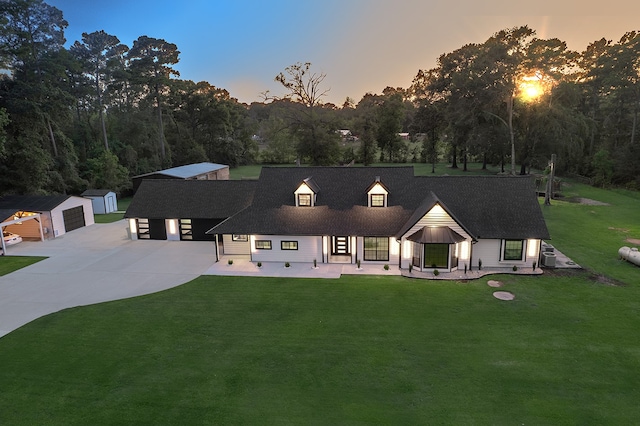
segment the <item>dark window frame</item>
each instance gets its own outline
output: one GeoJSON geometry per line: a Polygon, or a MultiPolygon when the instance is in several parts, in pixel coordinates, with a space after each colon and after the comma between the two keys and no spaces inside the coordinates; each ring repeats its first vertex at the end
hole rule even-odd
{"type": "Polygon", "coordinates": [[[424,268],[440,268],[449,269],[449,261],[450,245],[445,243],[428,243],[424,245],[424,251],[423,256],[424,268]],[[435,259],[438,262],[434,262],[435,259]]]}
{"type": "Polygon", "coordinates": [[[503,244],[502,253],[502,259],[506,261],[522,261],[524,253],[524,244],[525,240],[509,240],[505,239],[503,244]],[[518,246],[517,248],[513,247],[517,244],[518,246]]]}
{"type": "Polygon", "coordinates": [[[363,252],[364,250],[363,260],[368,261],[389,261],[390,246],[389,237],[370,237],[365,236],[363,239],[363,252]],[[386,247],[380,245],[380,241],[386,241],[386,247]],[[370,245],[373,241],[375,247],[367,246],[368,242],[370,245]]]}
{"type": "Polygon", "coordinates": [[[373,207],[384,207],[385,205],[386,195],[384,194],[370,194],[370,206],[373,207]],[[376,198],[376,202],[374,204],[374,197],[376,198]]]}
{"type": "Polygon", "coordinates": [[[286,240],[282,240],[281,243],[281,250],[298,250],[298,241],[286,240]],[[290,247],[286,247],[284,246],[288,244],[289,244],[293,245],[290,247]]]}
{"type": "Polygon", "coordinates": [[[298,206],[301,207],[311,207],[312,205],[312,194],[306,193],[301,193],[297,195],[298,197],[298,206]],[[306,200],[308,196],[308,203],[303,203],[302,200],[303,196],[306,200]]]}
{"type": "Polygon", "coordinates": [[[232,241],[237,242],[247,242],[248,240],[248,235],[244,234],[232,234],[232,241]]]}
{"type": "Polygon", "coordinates": [[[255,249],[258,250],[272,250],[272,241],[270,240],[255,240],[255,249]]]}

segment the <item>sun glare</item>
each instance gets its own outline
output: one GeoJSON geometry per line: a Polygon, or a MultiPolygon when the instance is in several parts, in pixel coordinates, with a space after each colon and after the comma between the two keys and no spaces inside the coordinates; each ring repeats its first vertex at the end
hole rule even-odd
{"type": "Polygon", "coordinates": [[[520,93],[521,97],[526,101],[531,101],[535,100],[541,96],[544,92],[541,80],[539,75],[535,75],[533,76],[529,76],[523,77],[519,85],[520,93]]]}

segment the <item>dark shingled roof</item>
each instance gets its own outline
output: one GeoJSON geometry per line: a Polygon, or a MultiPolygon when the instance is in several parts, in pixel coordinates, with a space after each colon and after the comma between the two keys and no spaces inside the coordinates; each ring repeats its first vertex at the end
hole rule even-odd
{"type": "Polygon", "coordinates": [[[152,219],[171,218],[216,219],[226,218],[235,214],[249,206],[253,199],[254,191],[257,185],[257,181],[223,180],[143,180],[125,214],[124,218],[147,218],[152,219]]]}
{"type": "Polygon", "coordinates": [[[526,177],[466,176],[414,177],[413,167],[312,167],[286,168],[264,167],[251,206],[212,229],[208,233],[233,234],[334,235],[402,236],[436,204],[440,204],[473,238],[550,238],[537,198],[533,179],[526,177]],[[295,207],[294,192],[305,178],[311,178],[321,190],[318,194],[315,207],[295,207]],[[378,177],[388,191],[388,207],[367,208],[367,192],[378,177]]]}
{"type": "Polygon", "coordinates": [[[23,211],[30,211],[39,212],[50,211],[71,197],[71,195],[8,195],[0,198],[0,209],[4,210],[23,211]]]}
{"type": "Polygon", "coordinates": [[[7,219],[13,220],[12,216],[16,213],[17,210],[15,209],[0,209],[0,222],[3,222],[7,219]]]}

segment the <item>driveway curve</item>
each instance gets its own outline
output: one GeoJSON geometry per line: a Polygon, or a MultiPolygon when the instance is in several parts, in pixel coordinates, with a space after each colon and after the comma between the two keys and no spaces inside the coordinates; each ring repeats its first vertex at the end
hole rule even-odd
{"type": "Polygon", "coordinates": [[[42,242],[24,242],[10,248],[7,255],[47,256],[47,259],[7,275],[0,277],[0,337],[40,317],[63,309],[149,294],[181,285],[203,274],[215,261],[214,246],[212,242],[149,241],[131,241],[127,236],[125,220],[108,224],[97,224],[75,230],[53,240],[42,242]]]}

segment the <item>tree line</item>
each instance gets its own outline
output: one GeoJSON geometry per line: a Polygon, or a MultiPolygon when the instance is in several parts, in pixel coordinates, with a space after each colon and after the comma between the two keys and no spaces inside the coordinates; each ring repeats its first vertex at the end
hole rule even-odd
{"type": "Polygon", "coordinates": [[[627,32],[618,42],[602,39],[591,43],[584,52],[570,51],[562,40],[536,38],[535,31],[525,26],[499,31],[484,42],[467,45],[439,57],[433,69],[418,71],[409,88],[385,88],[381,94],[366,93],[359,102],[348,97],[341,106],[326,102],[325,74],[313,71],[310,63],[295,63],[276,76],[286,95],[277,97],[263,92],[264,100],[246,106],[223,89],[204,82],[183,81],[175,68],[180,54],[176,44],[142,35],[128,47],[113,35],[100,30],[85,34],[66,49],[64,31],[68,25],[61,11],[40,0],[0,1],[0,68],[5,70],[0,79],[0,193],[78,193],[89,187],[128,192],[131,176],[194,162],[209,161],[234,166],[263,163],[305,163],[317,165],[386,162],[445,162],[466,169],[468,161],[501,166],[505,173],[529,173],[531,169],[545,169],[552,154],[557,154],[556,172],[578,174],[599,185],[640,186],[640,150],[637,139],[640,102],[640,32],[627,32]]]}

